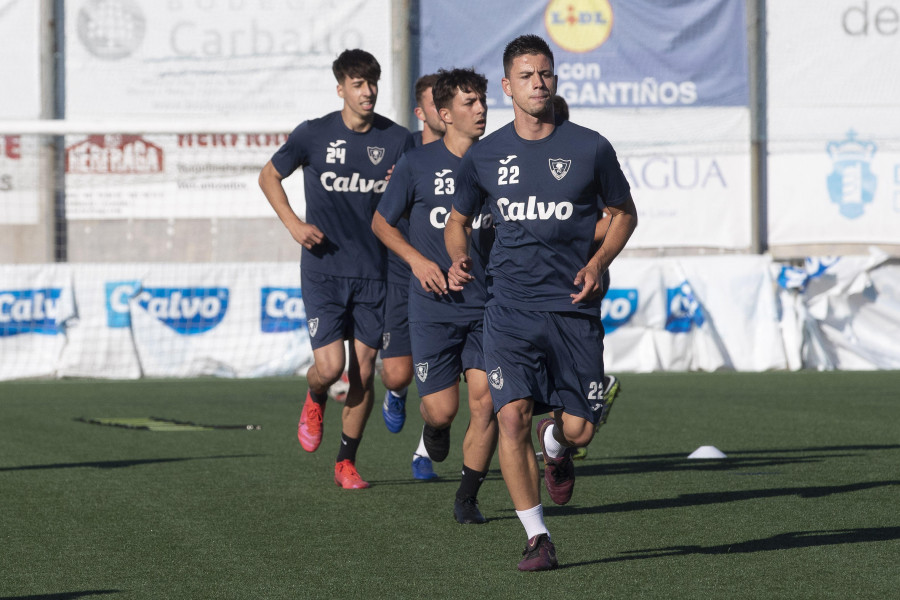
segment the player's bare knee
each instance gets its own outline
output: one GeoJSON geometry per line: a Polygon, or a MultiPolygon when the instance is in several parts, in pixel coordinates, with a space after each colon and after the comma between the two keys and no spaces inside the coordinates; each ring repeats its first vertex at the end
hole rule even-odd
{"type": "Polygon", "coordinates": [[[585,446],[589,444],[594,434],[594,428],[592,424],[584,419],[572,418],[571,417],[563,421],[562,434],[562,440],[557,434],[557,439],[563,444],[571,446],[585,446]]]}
{"type": "Polygon", "coordinates": [[[381,377],[384,385],[387,389],[394,390],[399,390],[407,387],[411,384],[413,375],[411,368],[408,369],[403,366],[388,365],[385,361],[383,368],[381,377]]]}
{"type": "Polygon", "coordinates": [[[525,401],[517,401],[505,404],[497,414],[499,433],[501,437],[522,441],[528,439],[531,434],[531,412],[530,408],[525,401]]]}

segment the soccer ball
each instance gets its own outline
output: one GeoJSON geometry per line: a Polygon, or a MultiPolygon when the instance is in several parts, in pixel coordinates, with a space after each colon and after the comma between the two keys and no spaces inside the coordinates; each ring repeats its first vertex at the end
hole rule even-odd
{"type": "Polygon", "coordinates": [[[349,381],[348,374],[345,370],[340,379],[330,386],[328,390],[328,395],[336,401],[341,403],[345,401],[349,390],[349,381]]]}

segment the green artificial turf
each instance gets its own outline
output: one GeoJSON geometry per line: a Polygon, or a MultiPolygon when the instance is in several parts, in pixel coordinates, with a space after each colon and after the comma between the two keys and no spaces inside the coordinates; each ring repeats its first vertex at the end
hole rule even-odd
{"type": "Polygon", "coordinates": [[[487,525],[461,527],[451,518],[467,410],[459,411],[449,459],[435,467],[442,478],[435,482],[413,482],[409,468],[422,423],[412,391],[406,427],[396,436],[385,429],[377,401],[356,463],[372,489],[343,491],[332,482],[339,435],[340,404],[327,407],[324,444],[314,455],[303,452],[296,439],[296,425],[305,388],[304,379],[14,382],[0,384],[0,599],[267,598],[748,598],[890,598],[900,586],[900,373],[622,374],[624,390],[584,461],[578,462],[575,493],[570,505],[554,506],[545,495],[545,514],[562,566],[552,573],[518,573],[515,567],[526,540],[502,481],[496,459],[479,497],[487,525]],[[262,425],[262,430],[163,427],[155,431],[90,424],[75,419],[146,419],[150,417],[208,425],[262,425]],[[725,460],[687,460],[687,455],[701,445],[714,445],[728,455],[725,460]]]}

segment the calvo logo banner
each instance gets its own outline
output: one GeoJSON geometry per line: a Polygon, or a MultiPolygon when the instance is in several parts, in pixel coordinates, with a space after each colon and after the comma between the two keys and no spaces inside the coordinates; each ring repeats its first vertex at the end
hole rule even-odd
{"type": "Polygon", "coordinates": [[[223,320],[228,308],[229,292],[228,288],[212,287],[203,288],[143,288],[136,297],[138,305],[171,329],[182,335],[192,335],[204,333],[214,328],[223,320]]]}
{"type": "Polygon", "coordinates": [[[260,323],[261,331],[265,333],[276,333],[294,331],[306,327],[306,318],[305,307],[302,300],[301,288],[262,287],[261,292],[261,318],[260,323]]]}
{"type": "Polygon", "coordinates": [[[705,319],[702,307],[696,298],[689,283],[685,281],[677,287],[667,289],[667,314],[665,330],[675,333],[685,333],[690,331],[693,326],[701,327],[705,323],[705,319]]]}
{"type": "Polygon", "coordinates": [[[637,312],[639,295],[637,289],[618,289],[610,288],[601,302],[601,319],[604,327],[604,331],[608,334],[629,322],[637,312]]]}
{"type": "Polygon", "coordinates": [[[129,300],[137,294],[141,286],[140,281],[134,280],[127,281],[122,281],[106,282],[105,287],[107,326],[110,328],[125,328],[130,327],[131,323],[129,300]]]}
{"type": "Polygon", "coordinates": [[[59,314],[59,302],[62,292],[62,288],[43,288],[39,289],[11,290],[0,291],[0,337],[6,337],[20,334],[31,333],[47,335],[55,335],[63,332],[63,324],[58,320],[59,314]]]}

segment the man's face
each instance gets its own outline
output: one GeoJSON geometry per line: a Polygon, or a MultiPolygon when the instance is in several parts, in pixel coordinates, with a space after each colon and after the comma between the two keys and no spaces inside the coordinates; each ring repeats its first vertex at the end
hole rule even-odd
{"type": "Polygon", "coordinates": [[[487,111],[486,98],[472,91],[466,93],[458,89],[449,109],[442,109],[446,114],[449,121],[458,132],[469,138],[476,139],[483,135],[486,127],[486,117],[487,111]]]}
{"type": "Polygon", "coordinates": [[[373,115],[377,98],[378,90],[377,82],[373,81],[369,81],[361,77],[351,77],[347,76],[337,87],[338,94],[344,101],[345,107],[364,118],[369,118],[373,115]]]}
{"type": "Polygon", "coordinates": [[[418,119],[424,123],[427,128],[438,134],[444,132],[444,124],[439,115],[433,100],[432,88],[428,87],[422,95],[420,105],[415,108],[415,113],[418,119]]]}
{"type": "Polygon", "coordinates": [[[516,57],[511,66],[509,76],[503,78],[502,83],[504,91],[522,111],[532,116],[540,116],[552,107],[552,98],[556,91],[557,78],[554,74],[552,62],[547,56],[540,54],[529,54],[516,57]]]}

